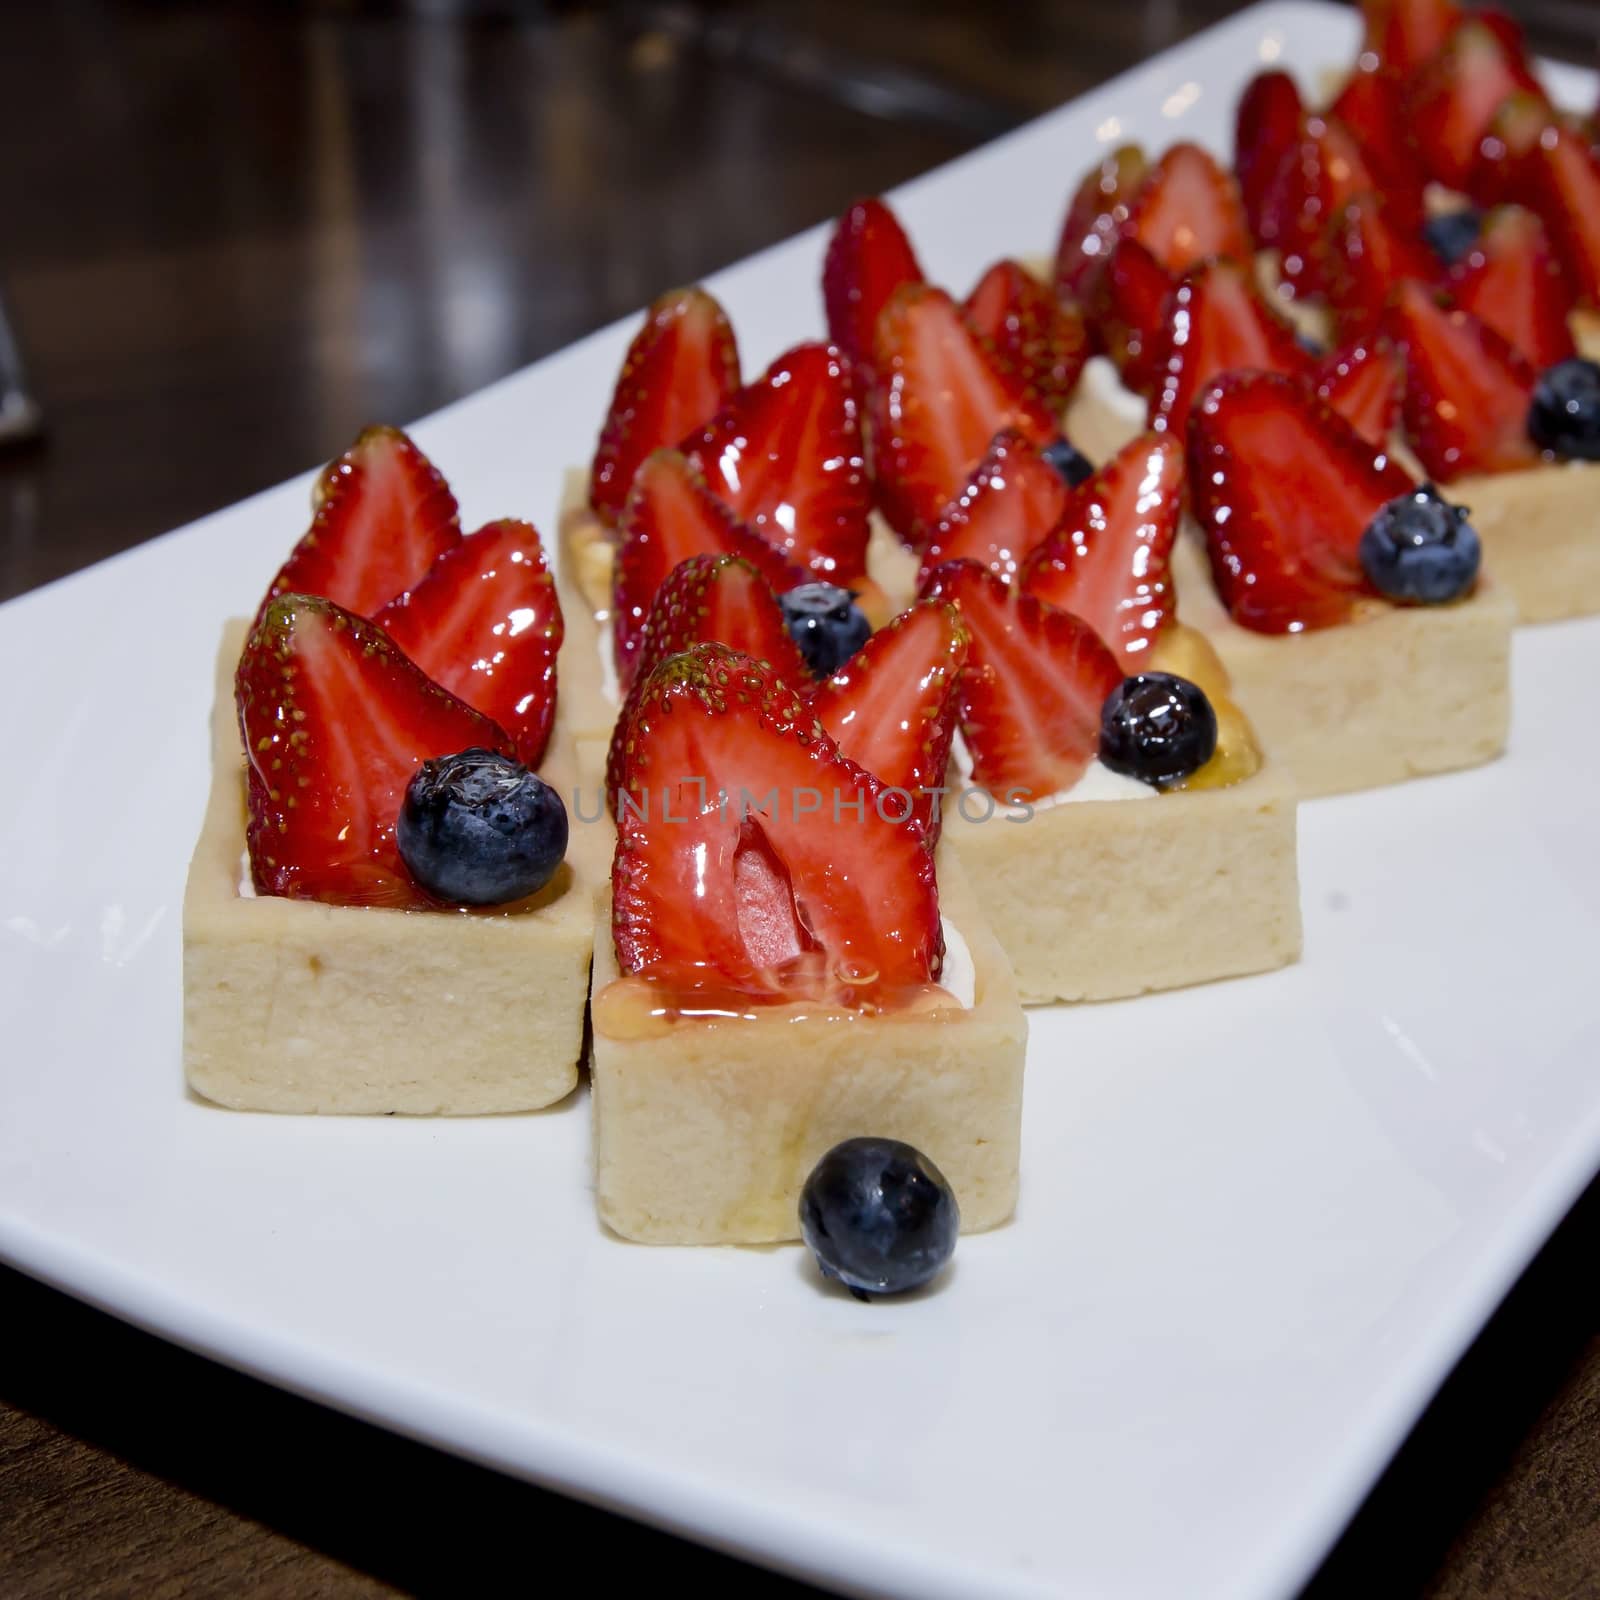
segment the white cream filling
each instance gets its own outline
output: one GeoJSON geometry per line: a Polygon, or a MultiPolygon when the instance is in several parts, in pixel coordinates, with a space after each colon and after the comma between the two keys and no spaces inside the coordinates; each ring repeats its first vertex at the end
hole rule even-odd
{"type": "Polygon", "coordinates": [[[1142,431],[1145,427],[1148,414],[1147,401],[1124,384],[1114,363],[1103,354],[1091,358],[1085,366],[1080,380],[1088,397],[1121,421],[1142,431]]]}
{"type": "MultiPolygon", "coordinates": [[[[1072,786],[1050,795],[1007,806],[999,795],[994,797],[996,810],[1015,816],[1077,802],[1134,800],[1158,797],[1156,789],[1134,778],[1113,771],[1097,759],[1090,764],[1072,786]]],[[[962,786],[970,785],[973,768],[971,756],[958,730],[953,738],[951,756],[962,786]]],[[[946,805],[959,802],[959,796],[946,796],[946,805]]]]}
{"type": "Polygon", "coordinates": [[[969,947],[959,930],[948,919],[940,917],[945,950],[940,986],[952,995],[962,1009],[970,1009],[975,1005],[976,987],[975,967],[969,947]]]}
{"type": "Polygon", "coordinates": [[[248,849],[241,854],[237,892],[240,898],[256,898],[256,892],[253,885],[253,877],[248,849]]]}

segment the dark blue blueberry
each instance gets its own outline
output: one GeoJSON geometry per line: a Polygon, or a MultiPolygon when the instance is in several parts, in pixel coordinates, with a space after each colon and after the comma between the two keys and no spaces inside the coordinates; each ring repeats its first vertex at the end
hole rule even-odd
{"type": "Polygon", "coordinates": [[[779,597],[786,625],[811,672],[819,678],[831,675],[865,643],[871,632],[870,624],[854,601],[854,592],[821,581],[800,585],[779,597]]]}
{"type": "Polygon", "coordinates": [[[423,763],[409,783],[396,829],[399,853],[418,884],[443,901],[470,905],[504,904],[535,894],[549,882],[565,855],[568,841],[568,813],[558,792],[514,759],[477,747],[423,763]]]}
{"type": "Polygon", "coordinates": [[[1441,603],[1458,598],[1472,587],[1480,567],[1481,549],[1478,534],[1467,519],[1468,511],[1443,499],[1431,483],[1389,501],[1377,513],[1362,534],[1358,551],[1364,572],[1381,593],[1393,600],[1420,603],[1441,603]]]}
{"type": "Polygon", "coordinates": [[[1064,437],[1059,437],[1041,449],[1041,454],[1069,485],[1075,487],[1089,478],[1095,470],[1093,464],[1064,437]]]}
{"type": "Polygon", "coordinates": [[[799,1206],[801,1231],[824,1276],[840,1281],[858,1300],[908,1291],[927,1283],[942,1269],[954,1251],[961,1222],[955,1194],[937,1167],[910,1144],[883,1137],[857,1137],[841,1142],[820,1159],[805,1183],[799,1206]]]}
{"type": "Polygon", "coordinates": [[[1148,672],[1127,677],[1107,698],[1102,709],[1099,758],[1108,768],[1161,789],[1195,772],[1214,755],[1219,731],[1214,711],[1203,689],[1188,679],[1170,673],[1148,672]]]}
{"type": "Polygon", "coordinates": [[[1466,258],[1479,238],[1483,219],[1481,213],[1471,207],[1430,216],[1424,223],[1423,231],[1425,240],[1443,264],[1453,266],[1466,258]]]}
{"type": "Polygon", "coordinates": [[[1536,384],[1528,420],[1529,436],[1539,447],[1567,457],[1593,461],[1600,460],[1600,364],[1576,356],[1554,364],[1543,373],[1536,384]]]}

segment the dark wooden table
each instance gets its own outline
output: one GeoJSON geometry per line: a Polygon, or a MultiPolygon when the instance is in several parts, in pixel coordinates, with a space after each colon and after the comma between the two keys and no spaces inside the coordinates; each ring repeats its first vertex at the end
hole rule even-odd
{"type": "MultiPolygon", "coordinates": [[[[649,298],[837,211],[852,195],[889,186],[1075,94],[1234,8],[1227,0],[958,4],[930,0],[765,0],[738,7],[432,5],[140,4],[72,0],[8,9],[0,25],[0,277],[50,425],[44,444],[0,456],[0,596],[20,593],[324,459],[368,420],[414,417],[552,350],[649,298]],[[868,90],[893,102],[893,116],[864,111],[868,90]]],[[[558,1538],[600,1577],[648,1560],[660,1585],[773,1593],[800,1588],[343,1419],[150,1339],[17,1275],[0,1271],[0,1596],[462,1594],[536,1582],[536,1553],[558,1538]]],[[[1568,1597],[1600,1595],[1600,1185],[1587,1195],[1462,1363],[1311,1588],[1320,1600],[1354,1594],[1568,1597]]],[[[1073,173],[1042,175],[1041,217],[1055,218],[1073,173]]],[[[1593,9],[1569,2],[1563,14],[1593,35],[1593,9]]],[[[1573,38],[1535,33],[1541,45],[1571,53],[1573,38]]]]}

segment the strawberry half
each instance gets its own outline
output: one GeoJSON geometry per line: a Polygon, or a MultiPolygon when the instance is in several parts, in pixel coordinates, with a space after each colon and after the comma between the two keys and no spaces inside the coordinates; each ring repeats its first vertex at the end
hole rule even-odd
{"type": "Polygon", "coordinates": [[[919,584],[939,564],[952,559],[971,559],[1009,581],[1014,578],[1025,556],[1055,528],[1072,494],[1064,477],[1016,430],[1004,430],[995,437],[971,479],[934,525],[924,548],[919,584]]]}
{"type": "Polygon", "coordinates": [[[1397,352],[1386,339],[1366,339],[1329,354],[1317,368],[1313,379],[1317,397],[1341,415],[1366,440],[1379,447],[1387,445],[1399,418],[1403,371],[1397,352]]]}
{"type": "Polygon", "coordinates": [[[879,198],[866,198],[856,201],[838,220],[827,247],[823,271],[823,294],[830,340],[856,364],[863,381],[868,377],[878,319],[891,297],[903,284],[921,282],[923,273],[907,236],[891,209],[879,198]]]}
{"type": "Polygon", "coordinates": [[[1181,438],[1192,403],[1209,382],[1224,372],[1251,368],[1299,376],[1310,371],[1311,359],[1297,341],[1293,328],[1259,294],[1250,264],[1215,260],[1192,271],[1183,278],[1166,307],[1155,366],[1158,376],[1149,401],[1148,426],[1158,433],[1173,429],[1181,438]]]}
{"type": "Polygon", "coordinates": [[[758,1002],[812,1001],[857,1007],[891,1007],[937,980],[943,960],[934,864],[923,830],[913,821],[894,821],[904,810],[876,778],[840,754],[803,697],[762,663],[713,643],[663,661],[645,682],[631,713],[617,844],[613,868],[613,935],[619,967],[686,997],[731,995],[758,1002]]]}
{"type": "Polygon", "coordinates": [[[810,702],[817,716],[844,755],[914,801],[913,817],[926,828],[930,843],[938,839],[941,809],[934,802],[944,785],[958,709],[957,684],[968,653],[968,635],[954,607],[938,601],[921,600],[873,634],[839,671],[818,686],[810,702]]]}
{"type": "Polygon", "coordinates": [[[608,526],[618,521],[640,464],[656,449],[673,447],[691,431],[707,422],[736,393],[740,383],[738,351],[731,326],[717,300],[699,288],[673,290],[654,301],[626,354],[600,436],[591,474],[590,504],[608,526]]]}
{"type": "Polygon", "coordinates": [[[1036,444],[1048,443],[1059,430],[1053,415],[1037,396],[1020,388],[999,369],[985,344],[967,325],[946,292],[926,285],[907,285],[896,292],[877,325],[874,362],[879,381],[874,391],[873,462],[880,509],[903,540],[916,544],[961,490],[997,433],[1013,427],[1036,444]]]}
{"type": "Polygon", "coordinates": [[[1131,205],[1126,232],[1141,242],[1170,274],[1182,273],[1202,260],[1218,256],[1247,260],[1251,253],[1251,238],[1239,190],[1233,178],[1200,146],[1182,141],[1169,148],[1147,175],[1131,205]]]}
{"type": "Polygon", "coordinates": [[[1081,618],[1108,644],[1126,673],[1141,670],[1160,634],[1175,617],[1175,598],[1168,575],[1170,554],[1179,529],[1185,482],[1184,447],[1170,433],[1133,440],[1077,489],[1058,528],[1026,561],[1018,582],[1022,591],[1081,618]]]}
{"type": "Polygon", "coordinates": [[[1156,377],[1166,309],[1175,281],[1138,240],[1126,236],[1116,244],[1094,291],[1092,321],[1100,341],[1119,371],[1125,385],[1137,392],[1148,392],[1156,377]]]}
{"type": "Polygon", "coordinates": [[[1326,112],[1352,135],[1387,204],[1395,214],[1420,217],[1425,180],[1407,124],[1405,80],[1397,73],[1386,68],[1368,68],[1359,62],[1326,112]]]}
{"type": "Polygon", "coordinates": [[[1314,293],[1320,288],[1324,236],[1330,219],[1355,195],[1376,191],[1376,182],[1351,134],[1334,120],[1311,115],[1305,121],[1300,140],[1287,151],[1268,187],[1262,210],[1261,243],[1278,251],[1280,276],[1293,294],[1314,293]]]}
{"type": "Polygon", "coordinates": [[[538,533],[530,523],[507,519],[488,524],[440,556],[419,583],[376,613],[373,620],[435,682],[495,721],[512,736],[518,759],[532,769],[542,760],[554,716],[557,688],[557,657],[565,629],[553,578],[547,569],[538,533]]]}
{"type": "Polygon", "coordinates": [[[386,425],[366,428],[349,449],[326,468],[314,488],[314,520],[270,585],[260,611],[280,595],[292,593],[321,596],[358,615],[368,616],[421,579],[436,558],[461,540],[457,503],[445,480],[403,431],[386,425]]]}
{"type": "Polygon", "coordinates": [[[1480,145],[1499,106],[1515,91],[1541,93],[1539,83],[1521,59],[1508,51],[1496,33],[1477,18],[1468,18],[1454,29],[1445,43],[1416,76],[1407,100],[1406,119],[1427,173],[1450,188],[1463,190],[1471,177],[1480,154],[1480,145]]]}
{"type": "Polygon", "coordinates": [[[1275,70],[1257,74],[1246,88],[1236,109],[1234,163],[1247,220],[1253,235],[1259,235],[1263,204],[1269,187],[1287,152],[1299,140],[1304,108],[1296,83],[1286,72],[1275,70]]]}
{"type": "Polygon", "coordinates": [[[1573,299],[1542,223],[1533,213],[1515,205],[1495,209],[1484,220],[1479,237],[1468,256],[1449,273],[1448,288],[1456,304],[1497,331],[1541,370],[1575,354],[1569,322],[1573,299]]]}
{"type": "Polygon", "coordinates": [[[640,468],[623,513],[613,581],[613,646],[619,681],[625,690],[632,683],[647,616],[658,591],[679,563],[699,554],[740,556],[760,573],[774,593],[783,593],[806,579],[781,554],[743,526],[712,492],[690,462],[680,452],[663,450],[653,453],[640,468]]]}
{"type": "Polygon", "coordinates": [[[750,530],[821,580],[847,587],[865,575],[871,495],[855,393],[848,363],[835,347],[807,342],[778,357],[760,379],[742,389],[714,419],[683,442],[680,449],[703,474],[709,487],[750,530]]]}
{"type": "Polygon", "coordinates": [[[1362,53],[1374,53],[1384,65],[1406,78],[1423,65],[1445,41],[1462,15],[1454,0],[1362,0],[1361,7],[1365,20],[1365,39],[1362,53]]]}
{"type": "Polygon", "coordinates": [[[1530,201],[1524,187],[1531,177],[1525,170],[1526,160],[1551,125],[1551,107],[1542,92],[1515,91],[1498,106],[1480,143],[1473,171],[1466,186],[1468,194],[1481,207],[1530,201]]]}
{"type": "Polygon", "coordinates": [[[1327,237],[1322,275],[1326,297],[1333,308],[1336,338],[1341,345],[1358,341],[1376,329],[1392,284],[1405,277],[1429,282],[1439,270],[1435,257],[1415,232],[1397,228],[1390,220],[1388,209],[1371,193],[1349,199],[1334,217],[1327,237]]]}
{"type": "Polygon", "coordinates": [[[1410,281],[1399,286],[1386,317],[1384,328],[1404,357],[1406,377],[1402,407],[1406,433],[1420,461],[1434,480],[1445,483],[1468,473],[1490,473],[1530,466],[1539,459],[1526,428],[1536,375],[1529,362],[1498,333],[1465,311],[1450,308],[1427,286],[1410,281]]]}
{"type": "Polygon", "coordinates": [[[800,686],[810,681],[805,664],[787,629],[783,613],[768,582],[751,562],[736,556],[699,555],[678,564],[660,586],[649,609],[640,640],[633,683],[613,730],[607,765],[607,800],[611,804],[623,783],[627,752],[624,732],[647,677],[664,659],[704,642],[715,642],[765,663],[786,682],[800,686]]]}
{"type": "Polygon", "coordinates": [[[1195,516],[1205,533],[1213,573],[1220,597],[1237,623],[1263,633],[1292,633],[1344,623],[1358,598],[1374,594],[1359,560],[1359,541],[1370,520],[1386,502],[1414,488],[1409,476],[1302,385],[1282,376],[1252,373],[1227,376],[1206,392],[1192,414],[1189,445],[1189,485],[1195,516]]]}
{"type": "Polygon", "coordinates": [[[1583,304],[1600,307],[1600,159],[1580,135],[1560,125],[1547,127],[1518,166],[1518,177],[1526,186],[1528,204],[1540,214],[1563,266],[1571,291],[1583,304]]]}
{"type": "Polygon", "coordinates": [[[1149,168],[1142,148],[1129,144],[1111,152],[1085,174],[1069,205],[1058,244],[1054,282],[1059,298],[1079,305],[1089,300],[1099,276],[1127,222],[1131,203],[1149,168]]]}
{"type": "Polygon", "coordinates": [[[1082,313],[1063,304],[1052,291],[1014,260],[1006,259],[991,265],[961,307],[970,326],[988,342],[998,365],[1018,386],[1037,392],[1050,406],[1065,406],[1088,356],[1088,342],[1082,313]]]}
{"type": "Polygon", "coordinates": [[[375,624],[320,597],[288,595],[269,601],[246,643],[236,674],[236,701],[248,768],[248,842],[253,884],[258,893],[342,905],[413,907],[437,904],[414,882],[400,857],[394,832],[407,786],[421,762],[476,746],[511,754],[512,742],[502,728],[430,680],[375,624]]]}
{"type": "Polygon", "coordinates": [[[1013,588],[975,563],[956,560],[933,573],[925,597],[954,602],[970,634],[968,664],[959,681],[961,728],[973,765],[973,780],[1002,802],[1042,798],[1072,787],[1097,756],[1103,702],[1124,677],[1113,654],[1085,621],[1013,588]]]}

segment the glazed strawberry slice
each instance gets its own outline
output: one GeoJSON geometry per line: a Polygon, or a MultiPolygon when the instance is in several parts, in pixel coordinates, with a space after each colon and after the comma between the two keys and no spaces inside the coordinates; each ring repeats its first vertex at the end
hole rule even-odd
{"type": "Polygon", "coordinates": [[[1181,142],[1169,148],[1142,182],[1130,210],[1126,232],[1140,241],[1169,273],[1178,274],[1206,259],[1219,256],[1245,260],[1251,255],[1251,238],[1237,183],[1206,151],[1193,143],[1181,142]]]}
{"type": "Polygon", "coordinates": [[[699,288],[673,290],[653,302],[625,357],[593,461],[590,494],[591,509],[610,526],[618,521],[640,464],[656,449],[673,447],[692,430],[706,423],[737,391],[740,381],[738,352],[732,328],[717,300],[699,288]]]}
{"type": "Polygon", "coordinates": [[[512,740],[498,725],[433,682],[375,624],[322,598],[287,594],[269,602],[245,645],[236,676],[236,699],[248,770],[248,848],[256,893],[343,905],[414,907],[436,903],[413,881],[400,857],[394,834],[406,788],[421,762],[477,746],[512,754],[512,740]]]}
{"type": "Polygon", "coordinates": [[[766,578],[746,559],[736,556],[699,555],[676,565],[657,591],[643,626],[633,682],[613,730],[607,765],[607,798],[610,805],[623,783],[627,754],[625,729],[650,673],[664,660],[704,642],[715,642],[766,663],[783,681],[803,687],[810,679],[805,664],[787,629],[781,608],[766,578]]]}
{"type": "Polygon", "coordinates": [[[1248,264],[1216,260],[1185,275],[1167,306],[1155,365],[1158,376],[1151,394],[1147,424],[1158,433],[1173,429],[1181,436],[1194,400],[1209,382],[1224,372],[1250,368],[1302,376],[1310,370],[1312,360],[1298,342],[1292,326],[1267,304],[1256,288],[1253,270],[1248,264]]]}
{"type": "Polygon", "coordinates": [[[1467,257],[1450,273],[1446,284],[1456,304],[1493,328],[1541,370],[1575,354],[1568,318],[1574,302],[1541,221],[1531,212],[1515,205],[1495,209],[1485,218],[1476,243],[1467,257]]]}
{"type": "Polygon", "coordinates": [[[1572,129],[1559,125],[1547,127],[1517,167],[1519,179],[1526,185],[1527,203],[1540,214],[1562,264],[1572,293],[1585,305],[1600,306],[1600,159],[1572,129]]]}
{"type": "Polygon", "coordinates": [[[975,563],[957,560],[934,571],[926,597],[954,602],[970,634],[968,664],[959,681],[961,730],[973,764],[972,780],[1002,802],[1044,798],[1072,787],[1097,756],[1102,705],[1124,676],[1112,653],[1086,621],[1018,591],[975,563]]]}
{"type": "Polygon", "coordinates": [[[1358,194],[1376,192],[1377,183],[1349,132],[1329,117],[1307,117],[1300,140],[1285,154],[1263,202],[1261,243],[1278,251],[1280,277],[1294,294],[1315,293],[1320,289],[1324,236],[1330,220],[1343,205],[1358,194]]]}
{"type": "Polygon", "coordinates": [[[1025,556],[1056,527],[1072,493],[1066,481],[1020,433],[1007,429],[996,436],[971,479],[934,525],[924,548],[919,582],[925,580],[933,568],[951,559],[971,559],[1009,581],[1014,578],[1025,556]]]}
{"type": "Polygon", "coordinates": [[[1424,468],[1438,482],[1448,482],[1468,473],[1505,471],[1531,465],[1539,459],[1526,427],[1536,375],[1529,362],[1498,333],[1465,311],[1448,307],[1427,286],[1410,281],[1398,287],[1385,321],[1385,330],[1403,355],[1406,375],[1402,407],[1406,434],[1424,468]]]}
{"type": "Polygon", "coordinates": [[[1425,180],[1408,127],[1405,80],[1391,69],[1364,67],[1359,62],[1326,112],[1352,135],[1391,212],[1410,217],[1420,217],[1425,180]]]}
{"type": "Polygon", "coordinates": [[[718,415],[679,446],[717,495],[750,530],[820,580],[847,587],[865,575],[871,496],[855,392],[848,363],[835,347],[807,342],[778,357],[760,379],[741,390],[718,415]]]}
{"type": "Polygon", "coordinates": [[[1019,386],[1037,392],[1049,405],[1064,406],[1077,382],[1089,350],[1082,313],[1063,304],[1050,289],[1014,260],[1006,259],[991,265],[961,307],[970,326],[988,342],[998,365],[1019,386]]]}
{"type": "Polygon", "coordinates": [[[1521,59],[1507,50],[1495,31],[1476,18],[1468,18],[1453,30],[1446,42],[1417,75],[1407,99],[1406,118],[1427,174],[1452,189],[1464,189],[1474,172],[1482,141],[1499,106],[1516,90],[1539,94],[1540,85],[1521,59]]]}
{"type": "Polygon", "coordinates": [[[917,543],[961,490],[997,433],[1013,427],[1035,444],[1048,443],[1059,429],[1048,407],[1001,372],[983,341],[968,327],[948,294],[927,285],[908,285],[898,290],[880,318],[876,332],[873,448],[878,504],[893,528],[909,543],[917,543]]]}
{"type": "Polygon", "coordinates": [[[1095,288],[1092,322],[1103,345],[1128,388],[1147,393],[1157,375],[1165,311],[1175,285],[1172,278],[1139,241],[1130,237],[1118,241],[1095,288]]]}
{"type": "Polygon", "coordinates": [[[1317,368],[1313,378],[1317,396],[1339,414],[1366,440],[1377,446],[1385,446],[1398,424],[1403,372],[1398,355],[1389,340],[1369,337],[1328,355],[1317,368]]]}
{"type": "Polygon", "coordinates": [[[933,861],[924,833],[876,778],[843,756],[819,724],[807,698],[752,658],[709,642],[668,659],[649,676],[631,713],[613,873],[613,938],[620,967],[689,1000],[729,995],[757,1002],[810,1001],[865,1008],[893,1008],[939,978],[943,952],[933,861]]]}
{"type": "Polygon", "coordinates": [[[742,525],[710,490],[702,476],[680,452],[657,451],[642,464],[624,510],[613,580],[613,649],[619,681],[624,690],[632,684],[646,620],[658,591],[678,564],[698,554],[740,556],[760,574],[774,593],[782,593],[806,580],[806,575],[786,561],[782,555],[742,525]]]}
{"type": "Polygon", "coordinates": [[[1366,27],[1363,52],[1376,55],[1383,65],[1406,77],[1415,72],[1439,49],[1459,21],[1462,12],[1453,0],[1361,0],[1366,27]]]}
{"type": "Polygon", "coordinates": [[[1530,178],[1525,161],[1551,126],[1551,107],[1542,92],[1520,91],[1512,92],[1497,108],[1479,145],[1474,167],[1466,186],[1468,194],[1481,207],[1531,201],[1524,187],[1530,178]]]}
{"type": "Polygon", "coordinates": [[[1292,633],[1347,621],[1358,599],[1374,594],[1359,560],[1360,537],[1380,507],[1414,487],[1408,475],[1299,383],[1275,374],[1232,374],[1209,389],[1193,411],[1189,445],[1189,486],[1195,516],[1204,532],[1218,593],[1237,623],[1263,633],[1292,633]]]}
{"type": "Polygon", "coordinates": [[[945,781],[958,708],[957,687],[968,649],[968,635],[954,607],[941,601],[921,600],[876,632],[838,672],[817,687],[811,703],[822,725],[844,755],[914,801],[912,816],[926,828],[930,842],[938,840],[941,809],[936,803],[945,781]]]}
{"type": "Polygon", "coordinates": [[[1364,194],[1348,200],[1335,216],[1328,232],[1322,277],[1327,300],[1333,309],[1336,340],[1343,345],[1367,337],[1376,328],[1393,284],[1405,277],[1428,282],[1438,271],[1436,258],[1416,232],[1395,227],[1387,208],[1374,194],[1364,194]]]}
{"type": "Polygon", "coordinates": [[[373,620],[435,682],[494,720],[512,736],[519,761],[535,769],[543,757],[556,707],[557,655],[563,639],[563,620],[552,574],[548,573],[538,533],[529,523],[507,519],[488,524],[440,556],[419,583],[376,613],[373,620]]]}
{"type": "Polygon", "coordinates": [[[1108,644],[1126,673],[1141,670],[1162,630],[1175,618],[1175,598],[1168,575],[1170,555],[1180,524],[1185,478],[1184,448],[1171,433],[1145,436],[1131,442],[1078,488],[1058,528],[1025,562],[1018,582],[1022,591],[1081,618],[1108,644]]]}
{"type": "Polygon", "coordinates": [[[262,609],[280,594],[295,593],[322,596],[359,615],[368,616],[423,577],[435,559],[461,540],[457,504],[444,478],[405,434],[394,427],[374,426],[362,431],[351,448],[326,468],[313,491],[314,517],[310,527],[270,584],[262,609]]]}
{"type": "Polygon", "coordinates": [[[826,251],[823,272],[823,293],[830,340],[860,369],[858,377],[868,379],[877,322],[886,304],[901,285],[922,281],[923,274],[909,239],[891,209],[879,198],[857,200],[839,219],[826,251]]]}
{"type": "Polygon", "coordinates": [[[1149,168],[1143,150],[1137,145],[1125,145],[1111,152],[1084,175],[1069,206],[1058,244],[1054,282],[1058,296],[1066,302],[1084,304],[1090,299],[1099,277],[1127,223],[1130,205],[1149,168]]]}
{"type": "Polygon", "coordinates": [[[1257,74],[1246,88],[1236,109],[1234,165],[1247,220],[1253,235],[1259,235],[1264,201],[1269,187],[1287,151],[1299,140],[1304,109],[1294,78],[1279,69],[1257,74]]]}

